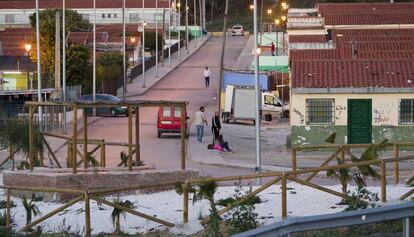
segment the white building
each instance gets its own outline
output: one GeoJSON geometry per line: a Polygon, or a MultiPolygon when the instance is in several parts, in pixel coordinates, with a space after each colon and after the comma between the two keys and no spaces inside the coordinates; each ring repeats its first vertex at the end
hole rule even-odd
{"type": "MultiPolygon", "coordinates": [[[[139,23],[145,21],[150,24],[155,23],[156,16],[161,25],[163,18],[163,14],[165,13],[164,19],[167,25],[168,24],[170,11],[173,11],[173,0],[158,0],[158,8],[156,8],[156,0],[144,0],[144,8],[142,8],[142,0],[126,0],[125,19],[127,23],[139,23]]],[[[35,0],[30,1],[24,0],[19,0],[15,1],[0,1],[0,27],[27,27],[30,23],[29,16],[35,12],[35,0]]],[[[123,0],[96,0],[96,24],[118,24],[122,23],[122,10],[123,0]]],[[[66,9],[76,10],[83,18],[93,22],[94,18],[93,0],[66,0],[66,9]]],[[[39,0],[39,7],[41,10],[53,8],[62,8],[62,0],[39,0]]],[[[173,13],[174,17],[172,19],[173,25],[178,18],[178,14],[173,13]]]]}

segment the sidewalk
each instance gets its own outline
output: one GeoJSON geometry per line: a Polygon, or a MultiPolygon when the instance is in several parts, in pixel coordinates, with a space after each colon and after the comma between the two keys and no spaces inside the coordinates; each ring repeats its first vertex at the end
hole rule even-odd
{"type": "MultiPolygon", "coordinates": [[[[145,71],[145,87],[143,87],[144,81],[143,75],[140,75],[127,84],[127,92],[126,96],[128,97],[141,95],[145,93],[165,77],[171,72],[175,70],[178,67],[184,62],[203,45],[211,37],[207,35],[201,38],[197,38],[190,41],[188,47],[189,53],[187,53],[185,46],[181,48],[180,54],[181,58],[179,61],[178,52],[171,54],[171,63],[169,66],[169,61],[166,57],[163,67],[161,62],[159,62],[158,67],[158,78],[156,72],[156,68],[155,66],[145,71]]],[[[122,97],[123,87],[119,87],[117,93],[118,97],[122,97]]]]}

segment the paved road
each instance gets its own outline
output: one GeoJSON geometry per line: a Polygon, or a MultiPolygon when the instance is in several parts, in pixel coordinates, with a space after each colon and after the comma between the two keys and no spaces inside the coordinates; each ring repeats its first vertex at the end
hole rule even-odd
{"type": "MultiPolygon", "coordinates": [[[[217,95],[220,56],[222,37],[213,37],[208,40],[203,47],[180,66],[156,85],[143,96],[132,97],[129,99],[172,100],[184,100],[189,101],[188,114],[190,117],[190,124],[194,114],[200,106],[205,106],[210,103],[215,103],[214,99],[217,95]],[[208,66],[212,72],[212,76],[209,88],[205,88],[202,72],[205,66],[208,66]]],[[[178,136],[171,135],[164,138],[158,139],[156,135],[156,118],[157,108],[145,108],[140,110],[140,121],[141,157],[145,164],[154,165],[159,169],[178,169],[180,166],[179,161],[180,149],[178,136]]],[[[114,119],[109,117],[101,119],[88,128],[89,132],[91,138],[103,138],[112,141],[127,141],[127,119],[119,117],[114,119]]],[[[203,175],[219,176],[252,172],[251,170],[231,168],[197,164],[188,161],[187,167],[197,169],[203,175]]],[[[244,37],[228,37],[225,58],[225,67],[230,68],[236,61],[244,47],[246,42],[244,37]]],[[[119,152],[122,150],[118,148],[112,148],[108,151],[107,165],[114,166],[119,162],[119,152]]]]}

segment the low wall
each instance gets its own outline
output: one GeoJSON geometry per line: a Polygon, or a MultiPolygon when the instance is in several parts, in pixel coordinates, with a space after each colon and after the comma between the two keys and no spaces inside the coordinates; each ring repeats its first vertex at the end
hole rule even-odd
{"type": "MultiPolygon", "coordinates": [[[[151,167],[135,167],[132,172],[128,172],[128,168],[101,168],[85,170],[79,169],[77,174],[72,174],[70,169],[54,169],[38,168],[33,171],[24,170],[12,171],[4,171],[3,182],[4,186],[20,186],[35,187],[52,188],[75,189],[80,190],[98,188],[121,187],[126,187],[134,185],[140,185],[155,184],[165,182],[184,181],[187,179],[198,177],[198,171],[190,170],[174,170],[170,171],[162,170],[156,170],[151,167]]],[[[41,193],[36,196],[42,195],[44,199],[49,201],[66,200],[73,197],[73,195],[57,193],[41,193]]],[[[31,197],[33,192],[23,191],[11,191],[12,196],[21,197],[31,197]]]]}

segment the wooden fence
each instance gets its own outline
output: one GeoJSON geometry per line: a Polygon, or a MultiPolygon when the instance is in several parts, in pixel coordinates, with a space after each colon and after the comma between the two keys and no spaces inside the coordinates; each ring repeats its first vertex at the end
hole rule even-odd
{"type": "MultiPolygon", "coordinates": [[[[265,190],[280,181],[282,190],[281,201],[282,208],[281,213],[282,218],[286,218],[288,213],[287,206],[287,180],[294,182],[343,198],[349,198],[347,195],[311,182],[309,178],[313,177],[315,172],[327,171],[371,165],[380,165],[381,202],[386,202],[387,183],[386,174],[386,163],[392,163],[413,160],[414,156],[400,157],[341,164],[332,166],[324,166],[299,170],[295,170],[284,172],[275,171],[236,176],[229,176],[217,178],[208,178],[190,179],[181,183],[183,190],[183,223],[188,222],[189,204],[189,186],[211,182],[239,181],[248,179],[271,178],[271,180],[261,186],[248,195],[242,197],[241,202],[243,202],[265,190]],[[299,176],[308,174],[307,179],[297,178],[299,176]]],[[[75,195],[76,197],[54,210],[23,227],[21,231],[27,230],[54,215],[80,201],[84,200],[85,218],[85,224],[86,236],[90,236],[91,232],[90,217],[90,199],[95,201],[124,211],[139,217],[159,223],[168,227],[174,226],[174,223],[154,217],[130,208],[124,207],[112,202],[106,200],[100,197],[107,194],[115,194],[130,191],[146,189],[151,189],[163,187],[174,187],[177,182],[165,182],[163,183],[144,185],[137,185],[126,187],[116,187],[80,190],[76,189],[42,188],[15,186],[1,186],[0,188],[6,189],[7,196],[6,219],[7,225],[10,226],[10,218],[11,214],[10,205],[10,190],[20,190],[38,192],[50,192],[67,193],[75,195]]],[[[230,205],[218,211],[219,216],[226,213],[235,206],[230,205]]],[[[414,188],[399,198],[403,200],[410,196],[414,193],[414,188]]],[[[408,184],[414,181],[414,176],[407,180],[408,184]]],[[[201,221],[204,224],[208,223],[208,218],[201,221]]]]}
{"type": "MultiPolygon", "coordinates": [[[[48,151],[53,154],[52,157],[58,167],[61,167],[57,158],[44,137],[44,135],[52,136],[67,140],[68,150],[67,155],[67,163],[71,165],[73,174],[77,174],[77,165],[71,164],[78,164],[77,156],[83,157],[79,163],[83,163],[83,168],[87,170],[89,160],[84,158],[101,148],[101,160],[100,165],[105,167],[105,148],[107,145],[118,146],[124,146],[128,147],[128,166],[130,171],[132,171],[133,163],[133,153],[138,164],[141,160],[140,154],[139,123],[139,107],[146,107],[173,106],[181,107],[181,111],[186,111],[187,102],[181,101],[124,101],[115,103],[107,102],[100,102],[90,103],[81,101],[79,102],[27,102],[26,104],[29,108],[29,153],[30,169],[33,170],[34,165],[33,138],[33,123],[32,121],[35,109],[40,106],[65,106],[73,109],[72,130],[72,136],[70,137],[52,134],[42,134],[42,139],[45,144],[48,151]],[[102,140],[92,140],[88,139],[87,108],[104,108],[107,107],[127,107],[128,111],[128,142],[124,143],[106,142],[102,140]],[[78,126],[77,115],[78,109],[83,109],[83,138],[78,140],[78,126]],[[134,138],[133,130],[134,124],[133,120],[134,112],[135,110],[135,143],[133,142],[134,138]],[[94,149],[88,151],[88,144],[98,145],[94,149]],[[77,147],[78,144],[83,144],[83,153],[80,152],[77,147]]],[[[185,113],[181,113],[181,135],[180,139],[181,150],[180,155],[181,169],[185,171],[185,124],[186,120],[185,113]]]]}

